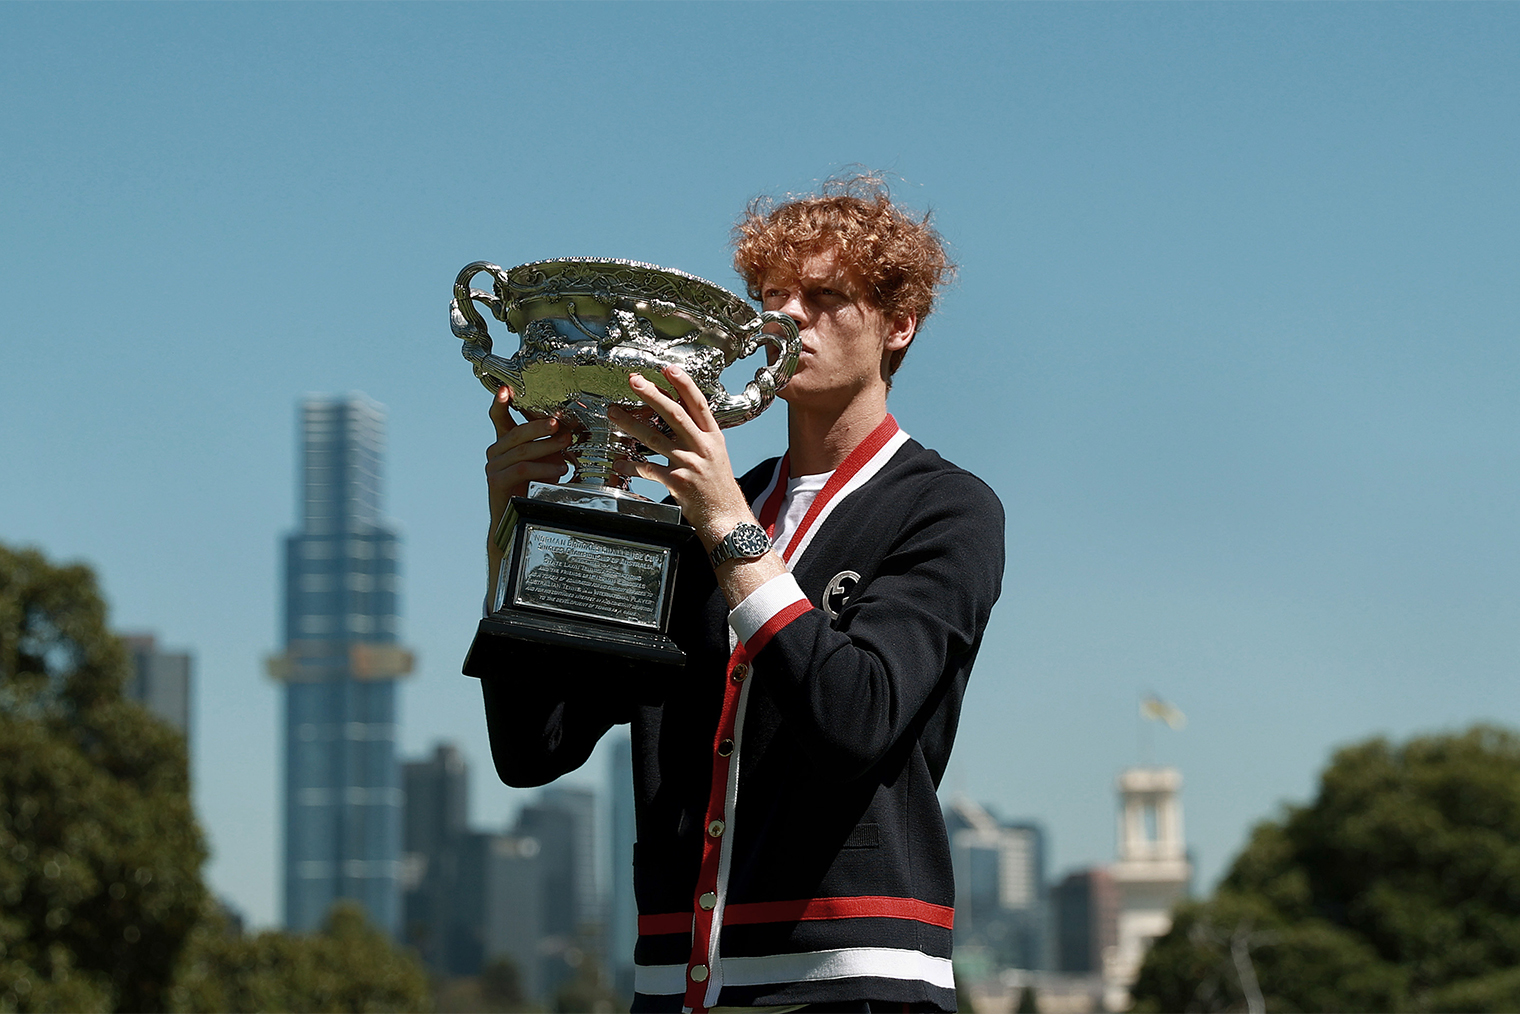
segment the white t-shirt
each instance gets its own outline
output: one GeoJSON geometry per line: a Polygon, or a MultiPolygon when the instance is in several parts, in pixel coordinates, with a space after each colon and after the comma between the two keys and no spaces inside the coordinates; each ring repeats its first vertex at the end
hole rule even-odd
{"type": "Polygon", "coordinates": [[[783,553],[816,497],[834,473],[830,472],[789,478],[784,496],[779,511],[772,541],[775,551],[779,554],[783,553]]]}

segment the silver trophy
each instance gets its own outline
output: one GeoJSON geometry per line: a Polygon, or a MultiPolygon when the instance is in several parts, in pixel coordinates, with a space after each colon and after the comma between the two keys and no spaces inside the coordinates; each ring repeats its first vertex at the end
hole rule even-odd
{"type": "Polygon", "coordinates": [[[494,393],[503,383],[512,389],[512,406],[530,418],[557,417],[573,436],[566,454],[576,468],[565,485],[532,483],[527,497],[514,497],[493,538],[505,557],[493,591],[492,614],[483,620],[464,670],[473,675],[495,667],[521,642],[565,652],[587,651],[626,659],[681,664],[685,656],[667,635],[679,548],[694,533],[680,521],[679,508],[634,494],[614,461],[643,458],[648,449],[610,423],[607,408],[619,404],[660,428],[660,419],[632,393],[628,380],[635,371],[674,396],[663,370],[675,364],[693,378],[723,428],[749,421],[766,409],[796,369],[801,346],[796,323],[783,312],[758,312],[739,296],[698,277],[653,265],[618,259],[571,258],[530,263],[507,269],[483,261],[467,265],[455,279],[450,325],[481,383],[494,393]],[[721,384],[723,369],[763,347],[774,352],[738,395],[721,384]],[[510,359],[497,356],[478,302],[522,340],[510,359]],[[493,276],[491,292],[471,288],[470,283],[483,272],[493,276]]]}

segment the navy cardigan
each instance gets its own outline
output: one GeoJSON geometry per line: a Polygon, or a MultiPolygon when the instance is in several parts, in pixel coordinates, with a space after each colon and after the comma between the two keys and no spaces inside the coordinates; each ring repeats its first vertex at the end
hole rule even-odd
{"type": "MultiPolygon", "coordinates": [[[[855,477],[830,499],[789,561],[791,575],[766,585],[760,616],[751,615],[735,651],[726,604],[697,539],[682,553],[672,634],[689,656],[685,668],[658,672],[557,672],[550,653],[482,679],[494,758],[502,780],[517,786],[539,785],[579,766],[613,723],[632,725],[637,834],[634,856],[639,935],[635,956],[635,1012],[869,1000],[920,1010],[955,1010],[951,957],[954,893],[949,846],[936,791],[948,760],[969,675],[1000,586],[1004,562],[1003,511],[990,487],[905,436],[890,418],[841,468],[855,477]]],[[[758,512],[782,478],[774,458],[739,480],[758,512]]]]}

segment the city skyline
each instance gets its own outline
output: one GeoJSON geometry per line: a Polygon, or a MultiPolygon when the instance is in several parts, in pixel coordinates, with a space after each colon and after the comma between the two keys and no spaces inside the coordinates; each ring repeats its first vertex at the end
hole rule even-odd
{"type": "MultiPolygon", "coordinates": [[[[280,573],[304,392],[362,391],[388,407],[387,512],[406,531],[406,603],[398,635],[418,661],[398,695],[397,752],[413,757],[447,737],[474,766],[472,812],[500,828],[530,796],[493,778],[478,685],[458,672],[485,594],[483,451],[492,439],[487,396],[461,359],[445,313],[455,273],[478,258],[506,265],[565,255],[628,257],[688,271],[738,290],[725,245],[734,219],[754,195],[803,191],[856,163],[889,171],[896,195],[933,216],[961,268],[896,376],[890,410],[913,437],[988,481],[1007,509],[1008,569],[969,691],[945,785],[1010,815],[1039,817],[1053,873],[1107,861],[1114,853],[1113,776],[1140,758],[1139,700],[1155,692],[1188,713],[1186,730],[1155,729],[1152,761],[1184,770],[1197,887],[1207,891],[1259,820],[1310,794],[1334,747],[1361,739],[1519,721],[1520,497],[1520,295],[1516,295],[1520,8],[1515,5],[830,5],[708,5],[0,5],[0,216],[7,242],[0,246],[0,539],[96,568],[116,630],[147,630],[195,654],[193,797],[212,851],[206,879],[261,927],[281,920],[284,688],[266,678],[263,659],[284,644],[280,573]],[[542,131],[584,124],[593,130],[542,146],[542,131]]],[[[730,459],[742,470],[785,447],[781,409],[729,432],[730,459]]],[[[566,785],[605,787],[612,749],[606,743],[566,785]]]]}
{"type": "MultiPolygon", "coordinates": [[[[633,901],[633,802],[630,739],[615,734],[606,792],[548,784],[537,789],[510,826],[479,826],[468,813],[470,766],[453,743],[438,741],[428,755],[404,760],[404,935],[432,974],[454,979],[463,990],[504,957],[512,963],[526,1001],[549,1004],[586,959],[598,963],[596,978],[626,1002],[633,996],[633,961],[638,917],[633,901]]],[[[1044,826],[1036,819],[1008,819],[976,800],[957,795],[942,810],[956,879],[954,934],[957,977],[975,1001],[999,1009],[1026,987],[1059,999],[1063,1009],[1123,1009],[1143,951],[1169,928],[1173,903],[1190,894],[1191,873],[1180,798],[1182,774],[1174,768],[1134,767],[1120,771],[1111,784],[1119,839],[1107,863],[1059,872],[1047,868],[1044,826]]]]}

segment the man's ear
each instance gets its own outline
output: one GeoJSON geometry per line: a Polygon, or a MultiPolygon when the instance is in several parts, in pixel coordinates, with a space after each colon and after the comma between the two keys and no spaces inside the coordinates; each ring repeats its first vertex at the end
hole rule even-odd
{"type": "Polygon", "coordinates": [[[893,319],[885,339],[884,350],[888,352],[894,352],[906,349],[913,339],[917,328],[917,318],[915,313],[907,311],[893,319]]]}
{"type": "Polygon", "coordinates": [[[883,373],[889,389],[891,385],[891,378],[900,365],[916,333],[917,323],[916,313],[906,312],[893,320],[884,340],[883,373]]]}

